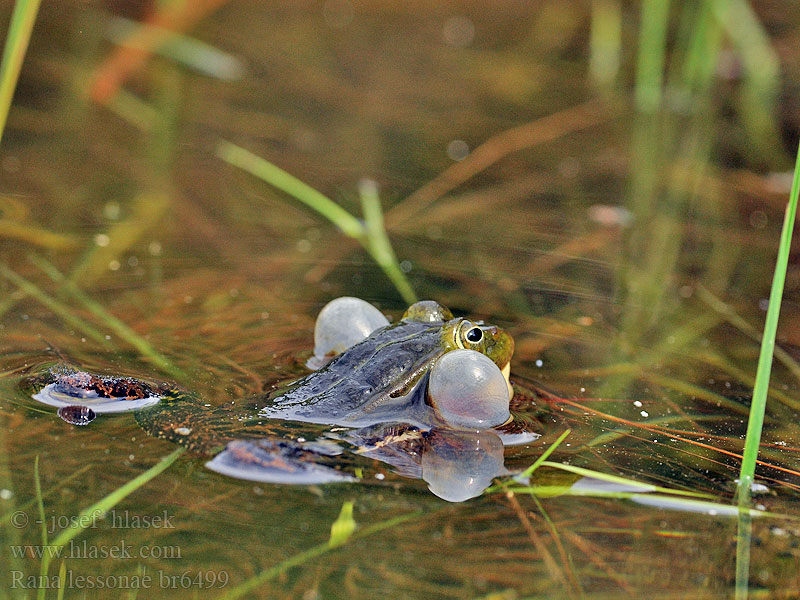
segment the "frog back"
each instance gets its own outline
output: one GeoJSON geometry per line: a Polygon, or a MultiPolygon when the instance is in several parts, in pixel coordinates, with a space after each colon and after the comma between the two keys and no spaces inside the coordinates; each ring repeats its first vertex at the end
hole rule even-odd
{"type": "Polygon", "coordinates": [[[408,410],[410,404],[422,401],[415,387],[429,370],[434,361],[446,351],[442,338],[442,323],[401,322],[382,328],[335,358],[323,368],[301,379],[285,391],[275,393],[269,399],[269,404],[260,411],[267,417],[309,422],[357,426],[390,420],[394,411],[408,410]]]}

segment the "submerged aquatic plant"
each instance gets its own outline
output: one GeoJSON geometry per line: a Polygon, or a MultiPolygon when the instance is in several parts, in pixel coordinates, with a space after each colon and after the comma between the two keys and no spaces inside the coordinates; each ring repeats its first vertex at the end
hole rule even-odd
{"type": "Polygon", "coordinates": [[[357,530],[352,518],[353,502],[345,502],[337,519],[331,526],[331,535],[328,541],[321,543],[295,555],[265,570],[224,593],[218,600],[232,600],[243,596],[267,582],[276,578],[290,569],[304,564],[316,558],[348,543],[349,541],[368,537],[407,522],[423,515],[423,511],[416,511],[387,519],[361,529],[357,530]]]}
{"type": "MultiPolygon", "coordinates": [[[[116,489],[103,498],[91,505],[83,509],[75,519],[71,520],[70,525],[62,530],[48,545],[45,537],[45,545],[54,548],[63,548],[79,535],[98,518],[103,516],[125,498],[171,466],[185,451],[184,447],[179,447],[154,465],[127,483],[116,489]]],[[[42,556],[40,571],[40,577],[45,579],[48,575],[50,562],[55,553],[46,552],[42,556]]],[[[41,489],[38,482],[38,459],[36,465],[36,476],[37,502],[43,513],[41,489]]],[[[44,599],[47,588],[42,586],[39,590],[39,598],[44,599]]],[[[41,519],[44,527],[45,519],[41,519]]],[[[42,536],[46,536],[45,529],[42,536]]]]}

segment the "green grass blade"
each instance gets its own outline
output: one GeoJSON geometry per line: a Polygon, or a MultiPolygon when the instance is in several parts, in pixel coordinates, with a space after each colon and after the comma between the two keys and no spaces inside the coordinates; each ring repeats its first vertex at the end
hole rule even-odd
{"type": "Polygon", "coordinates": [[[548,461],[542,461],[541,466],[545,466],[573,473],[581,476],[608,482],[637,488],[643,492],[657,492],[661,493],[700,498],[714,498],[711,495],[697,492],[662,487],[596,471],[576,466],[548,461]]]}
{"type": "Polygon", "coordinates": [[[749,592],[749,580],[750,554],[752,534],[752,521],[751,516],[744,511],[740,511],[737,524],[736,553],[735,582],[735,600],[747,600],[749,592]]]}
{"type": "Polygon", "coordinates": [[[199,40],[170,30],[140,23],[124,18],[118,17],[110,20],[106,37],[118,45],[132,47],[148,52],[152,48],[154,53],[169,58],[201,73],[224,80],[239,80],[245,73],[245,67],[239,59],[199,40]],[[153,48],[151,44],[141,42],[145,39],[142,34],[151,39],[163,40],[153,48]]]}
{"type": "MultiPolygon", "coordinates": [[[[274,579],[292,568],[306,563],[334,549],[327,541],[297,554],[247,580],[223,594],[218,600],[231,600],[242,597],[270,580],[274,579]]],[[[375,534],[393,527],[422,515],[422,511],[415,511],[380,522],[355,532],[347,541],[368,537],[375,534]]]]}
{"type": "Polygon", "coordinates": [[[752,531],[749,515],[744,514],[744,509],[750,504],[750,492],[754,477],[764,419],[780,309],[786,275],[800,187],[800,146],[797,154],[791,190],[782,230],[765,323],[749,417],[738,487],[738,500],[740,511],[737,540],[735,596],[737,600],[744,600],[748,597],[751,535],[752,531]]]}
{"type": "MultiPolygon", "coordinates": [[[[709,98],[708,92],[718,64],[720,47],[722,40],[722,28],[712,14],[712,7],[707,3],[700,3],[695,7],[696,13],[692,15],[688,36],[685,60],[679,67],[680,71],[680,85],[703,102],[707,102],[709,98]]],[[[683,10],[689,9],[688,4],[683,10]]]]}
{"type": "Polygon", "coordinates": [[[105,105],[110,111],[134,126],[141,131],[147,133],[151,132],[159,118],[158,111],[149,103],[130,92],[121,88],[105,105]]]}
{"type": "Polygon", "coordinates": [[[39,8],[40,0],[17,0],[12,16],[0,66],[0,142],[2,137],[21,68],[39,8]]]}
{"type": "Polygon", "coordinates": [[[488,494],[507,489],[514,483],[519,483],[520,481],[527,480],[558,447],[571,432],[571,429],[567,429],[538,457],[536,461],[523,471],[517,475],[510,479],[503,481],[498,484],[486,488],[483,493],[488,494]]]}
{"type": "Polygon", "coordinates": [[[218,143],[217,154],[221,159],[248,172],[288,194],[314,210],[337,226],[344,234],[357,240],[372,257],[390,279],[406,302],[411,303],[416,302],[416,295],[402,271],[386,234],[382,210],[374,182],[362,183],[360,191],[366,225],[327,197],[290,174],[262,158],[238,146],[223,140],[218,143]]]}
{"type": "Polygon", "coordinates": [[[345,234],[360,241],[365,241],[365,230],[361,222],[333,201],[321,193],[275,165],[243,148],[223,140],[219,142],[216,152],[221,159],[230,164],[246,171],[290,195],[299,201],[316,211],[334,224],[345,234]]]}
{"type": "MultiPolygon", "coordinates": [[[[58,483],[40,495],[42,500],[48,497],[74,479],[81,476],[93,466],[88,464],[70,474],[70,475],[59,480],[58,483]]],[[[4,525],[10,521],[14,514],[20,511],[25,511],[38,503],[38,497],[17,506],[0,517],[0,526],[4,525]]]]}
{"type": "Polygon", "coordinates": [[[43,497],[39,473],[39,456],[37,453],[34,463],[34,477],[36,497],[37,506],[42,530],[42,546],[48,546],[48,535],[46,523],[46,517],[43,502],[43,497]]]}
{"type": "Polygon", "coordinates": [[[725,503],[673,495],[674,489],[668,494],[628,491],[609,491],[590,489],[574,488],[569,485],[534,485],[530,486],[511,487],[507,490],[516,494],[529,494],[537,498],[550,498],[562,496],[599,498],[631,501],[641,505],[662,509],[705,514],[715,517],[735,517],[741,513],[753,518],[767,518],[794,519],[798,518],[788,514],[774,513],[752,509],[741,509],[736,506],[725,503]]]}
{"type": "Polygon", "coordinates": [[[356,523],[353,517],[353,501],[346,501],[342,506],[340,513],[338,517],[331,526],[331,532],[328,544],[331,548],[340,546],[347,542],[354,531],[356,527],[356,523]]]}
{"type": "Polygon", "coordinates": [[[589,73],[594,83],[601,89],[610,90],[613,86],[618,76],[621,62],[622,34],[622,8],[620,0],[592,0],[590,39],[589,44],[590,48],[589,73]]]}
{"type": "Polygon", "coordinates": [[[415,292],[401,269],[385,230],[384,221],[379,198],[377,185],[374,181],[364,179],[359,184],[359,190],[365,223],[368,245],[368,250],[373,258],[384,271],[393,283],[405,301],[410,305],[418,301],[415,292]]]}
{"type": "MultiPolygon", "coordinates": [[[[153,466],[130,481],[115,490],[97,502],[86,508],[72,521],[70,526],[61,531],[52,542],[52,546],[65,546],[85,529],[93,524],[95,520],[102,517],[122,500],[168,468],[185,452],[185,448],[180,447],[162,459],[153,466]]],[[[50,558],[49,553],[44,553],[40,573],[46,577],[49,570],[50,558]]]]}
{"type": "Polygon", "coordinates": [[[75,283],[68,279],[50,263],[42,258],[32,255],[28,259],[43,271],[55,282],[60,284],[65,292],[74,298],[118,336],[132,346],[143,356],[164,372],[179,379],[186,380],[186,374],[156,350],[143,338],[122,321],[110,313],[99,303],[94,300],[77,287],[75,283]]]}
{"type": "Polygon", "coordinates": [[[66,586],[67,586],[66,571],[66,560],[62,560],[59,571],[59,584],[57,594],[57,600],[63,600],[66,586]]]}
{"type": "Polygon", "coordinates": [[[666,47],[667,32],[669,21],[670,0],[643,0],[641,11],[641,22],[635,92],[635,102],[638,110],[645,113],[655,112],[661,105],[666,47]]]}
{"type": "Polygon", "coordinates": [[[785,215],[765,323],[754,388],[740,474],[739,491],[741,495],[744,489],[749,499],[749,490],[753,479],[763,425],[778,322],[787,268],[800,188],[800,149],[799,147],[796,161],[789,202],[785,215]]]}
{"type": "Polygon", "coordinates": [[[522,479],[529,478],[549,457],[567,437],[571,433],[571,429],[567,429],[538,457],[536,461],[521,473],[519,474],[518,479],[522,479]]]}
{"type": "Polygon", "coordinates": [[[25,279],[0,262],[0,275],[13,283],[21,290],[38,301],[57,315],[72,327],[83,332],[89,337],[100,344],[107,347],[109,345],[108,341],[102,333],[92,326],[73,314],[70,308],[48,295],[34,284],[25,279]]]}
{"type": "Polygon", "coordinates": [[[750,139],[758,150],[760,158],[769,157],[775,160],[783,160],[783,154],[780,150],[780,136],[777,109],[780,91],[780,59],[770,40],[768,32],[753,9],[752,3],[746,0],[712,0],[711,5],[717,18],[726,30],[729,38],[741,60],[743,69],[743,84],[740,96],[739,109],[744,126],[748,129],[750,139]]]}

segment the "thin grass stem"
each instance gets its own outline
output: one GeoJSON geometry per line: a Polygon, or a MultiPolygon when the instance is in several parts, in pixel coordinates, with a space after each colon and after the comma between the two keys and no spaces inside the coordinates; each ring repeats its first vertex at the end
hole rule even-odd
{"type": "Polygon", "coordinates": [[[42,532],[42,542],[43,546],[48,546],[48,535],[46,523],[46,516],[44,510],[43,499],[39,471],[39,456],[37,453],[34,463],[34,477],[37,506],[41,523],[42,532]]]}
{"type": "Polygon", "coordinates": [[[641,22],[635,92],[635,101],[637,109],[642,112],[649,113],[657,111],[661,104],[667,33],[669,10],[670,4],[669,0],[643,0],[641,11],[641,22]]]}
{"type": "Polygon", "coordinates": [[[750,554],[752,535],[752,518],[748,511],[740,509],[737,522],[735,589],[735,600],[747,600],[749,592],[749,578],[750,554]]]}
{"type": "Polygon", "coordinates": [[[749,490],[753,479],[764,419],[780,309],[787,268],[800,188],[800,147],[797,156],[789,202],[786,210],[765,323],[754,388],[740,474],[739,490],[749,490]]]}
{"type": "Polygon", "coordinates": [[[95,341],[104,346],[108,347],[109,343],[104,334],[78,317],[74,315],[71,309],[57,300],[51,297],[35,285],[22,277],[0,262],[0,275],[10,281],[21,290],[35,299],[61,318],[69,325],[82,332],[95,341]]]}
{"type": "MultiPolygon", "coordinates": [[[[45,497],[46,498],[65,485],[74,479],[81,476],[93,466],[87,464],[72,473],[68,476],[59,480],[58,484],[41,494],[42,501],[45,497]]],[[[39,498],[37,497],[27,502],[17,506],[15,508],[0,516],[0,526],[4,525],[9,522],[13,515],[20,511],[24,511],[36,504],[39,498]]]]}
{"type": "Polygon", "coordinates": [[[224,80],[239,80],[245,73],[244,64],[237,58],[197,39],[154,25],[144,24],[118,17],[110,20],[107,31],[106,37],[118,45],[155,53],[175,61],[206,75],[224,80]],[[153,39],[162,40],[160,44],[152,44],[153,39]]]}
{"type": "Polygon", "coordinates": [[[617,484],[636,487],[643,492],[655,492],[680,496],[686,496],[694,498],[705,498],[714,499],[713,495],[687,490],[682,490],[671,488],[667,488],[626,478],[608,474],[572,465],[553,462],[551,461],[542,461],[539,465],[566,471],[581,476],[617,484]]]}
{"type": "Polygon", "coordinates": [[[109,100],[106,106],[109,110],[141,131],[147,133],[151,131],[159,118],[158,112],[152,105],[138,97],[134,94],[125,90],[119,90],[113,99],[109,100]]]}
{"type": "MultiPolygon", "coordinates": [[[[717,297],[709,290],[701,285],[696,286],[697,297],[726,319],[732,325],[738,329],[747,336],[756,341],[761,341],[761,336],[757,329],[751,325],[743,318],[734,311],[733,308],[717,297]]],[[[795,377],[800,381],[800,365],[789,353],[779,346],[775,346],[774,351],[774,355],[786,368],[790,370],[795,377]]]]}
{"type": "Polygon", "coordinates": [[[372,182],[361,189],[362,206],[366,223],[362,222],[326,196],[285,171],[262,158],[232,143],[223,140],[218,143],[217,154],[224,161],[246,171],[290,195],[329,220],[346,235],[358,241],[382,269],[406,302],[411,303],[416,302],[416,295],[400,267],[385,231],[383,215],[377,193],[377,186],[372,182]]]}
{"type": "MultiPolygon", "coordinates": [[[[331,546],[328,540],[293,556],[264,571],[229,590],[217,600],[232,600],[243,596],[267,582],[279,576],[292,568],[306,563],[341,546],[331,546]]],[[[355,532],[345,543],[353,540],[367,537],[391,528],[422,515],[424,511],[415,511],[380,522],[355,532]]]]}
{"type": "Polygon", "coordinates": [[[622,8],[620,0],[592,0],[591,24],[589,46],[590,44],[589,75],[598,87],[607,91],[612,88],[619,74],[622,43],[622,8]]]}
{"type": "Polygon", "coordinates": [[[385,272],[405,301],[410,304],[416,303],[417,299],[415,292],[402,270],[386,233],[383,215],[379,198],[377,185],[374,181],[365,179],[359,183],[359,191],[365,223],[368,245],[368,250],[372,257],[385,272]]]}
{"type": "Polygon", "coordinates": [[[66,571],[66,560],[62,560],[59,570],[59,583],[57,595],[57,600],[63,600],[65,592],[67,586],[66,571]]]}
{"type": "Polygon", "coordinates": [[[21,68],[39,8],[40,0],[17,0],[12,16],[0,66],[0,141],[1,141],[21,68]]]}
{"type": "Polygon", "coordinates": [[[520,479],[528,478],[541,466],[566,438],[571,433],[571,429],[567,429],[539,456],[535,462],[522,472],[519,476],[520,479]]]}
{"type": "Polygon", "coordinates": [[[28,259],[38,267],[55,282],[61,285],[63,290],[80,303],[90,312],[104,323],[108,328],[133,347],[143,356],[164,372],[174,377],[185,380],[187,376],[181,369],[174,365],[165,357],[156,350],[143,338],[122,321],[110,313],[99,303],[80,290],[74,282],[68,279],[53,265],[43,258],[31,254],[28,259]]]}
{"type": "Polygon", "coordinates": [[[743,69],[743,84],[740,96],[739,109],[744,125],[748,130],[761,158],[769,157],[775,160],[783,159],[779,141],[780,137],[777,115],[777,106],[780,90],[780,60],[765,28],[748,0],[712,0],[711,5],[716,17],[725,29],[741,60],[743,69]]]}
{"type": "Polygon", "coordinates": [[[567,429],[537,458],[538,459],[522,472],[511,479],[506,480],[496,485],[491,486],[485,489],[483,493],[487,494],[506,489],[510,485],[514,482],[519,482],[528,479],[541,465],[559,446],[564,440],[571,433],[571,429],[567,429]]]}
{"type": "Polygon", "coordinates": [[[361,222],[344,209],[321,193],[277,166],[243,148],[223,140],[219,142],[216,153],[221,159],[230,164],[248,172],[288,194],[317,212],[326,218],[339,228],[343,233],[363,243],[366,237],[366,231],[361,222]]]}
{"type": "Polygon", "coordinates": [[[768,306],[749,417],[738,487],[738,499],[739,513],[736,564],[736,577],[735,594],[737,600],[744,600],[748,597],[749,580],[751,525],[749,514],[745,514],[750,502],[751,488],[753,482],[763,426],[780,309],[786,275],[800,187],[800,146],[797,155],[789,201],[785,214],[768,306]]]}
{"type": "MultiPolygon", "coordinates": [[[[70,526],[62,530],[51,543],[53,547],[65,546],[85,529],[93,524],[97,518],[101,518],[111,509],[130,494],[137,490],[168,468],[185,452],[185,448],[180,447],[147,470],[90,506],[81,511],[79,515],[71,522],[70,526]]],[[[44,553],[42,559],[41,574],[46,577],[49,570],[50,558],[48,553],[44,553]]]]}

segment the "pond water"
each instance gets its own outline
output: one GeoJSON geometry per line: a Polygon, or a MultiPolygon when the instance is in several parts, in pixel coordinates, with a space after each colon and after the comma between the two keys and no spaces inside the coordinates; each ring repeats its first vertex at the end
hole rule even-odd
{"type": "MultiPolygon", "coordinates": [[[[31,598],[63,568],[66,598],[164,597],[346,598],[729,598],[735,591],[738,525],[732,506],[763,322],[789,183],[798,122],[797,19],[779,2],[753,2],[766,50],[754,67],[730,23],[718,36],[700,8],[679,5],[669,15],[663,99],[649,88],[635,56],[642,26],[639,11],[619,3],[506,2],[387,3],[326,1],[168,3],[155,18],[147,3],[45,2],[38,17],[0,154],[0,597],[31,598]],[[221,140],[241,146],[300,178],[360,218],[359,182],[366,177],[378,183],[388,237],[416,297],[435,299],[461,315],[500,325],[516,338],[511,378],[522,389],[548,390],[513,410],[536,425],[540,439],[505,449],[505,468],[521,472],[569,430],[548,461],[705,496],[712,505],[682,502],[545,464],[532,475],[536,494],[500,489],[464,502],[448,502],[377,461],[358,483],[292,486],[235,480],[204,468],[205,460],[188,452],[83,529],[50,565],[47,580],[40,580],[43,526],[50,542],[85,509],[149,469],[177,446],[145,434],[131,414],[104,415],[86,427],[71,426],[31,399],[24,379],[63,361],[87,371],[172,382],[216,408],[264,391],[266,383],[298,376],[312,351],[314,318],[325,303],[342,294],[364,298],[397,319],[409,303],[368,253],[319,214],[217,156],[221,140]],[[171,39],[157,56],[118,51],[111,40],[132,36],[130,19],[178,25],[190,38],[171,39]],[[332,524],[351,507],[356,532],[344,545],[327,550],[332,524]],[[700,44],[716,44],[706,71],[691,60],[700,44]],[[614,70],[614,23],[620,30],[620,71],[614,70]],[[772,57],[781,74],[768,104],[772,57]]],[[[756,517],[750,542],[750,587],[753,597],[796,597],[800,588],[799,485],[800,272],[792,255],[757,476],[756,517]]]]}

